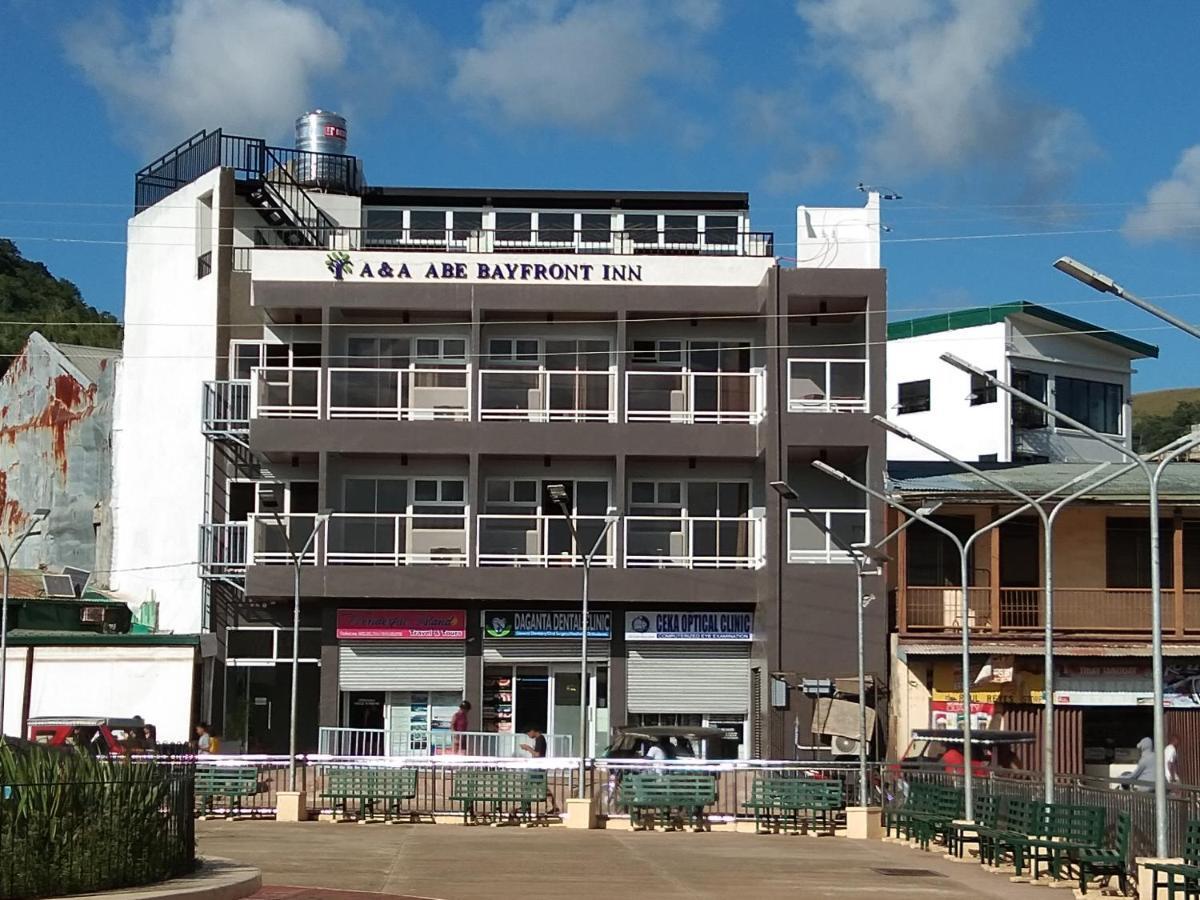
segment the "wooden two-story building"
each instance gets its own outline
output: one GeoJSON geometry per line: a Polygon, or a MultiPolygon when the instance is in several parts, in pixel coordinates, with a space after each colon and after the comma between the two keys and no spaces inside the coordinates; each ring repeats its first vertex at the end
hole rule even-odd
{"type": "MultiPolygon", "coordinates": [[[[1059,513],[1054,528],[1054,697],[1058,770],[1117,775],[1132,768],[1137,740],[1151,734],[1151,611],[1149,513],[1146,477],[1133,470],[1089,492],[1059,513]]],[[[1044,710],[1045,559],[1039,517],[1022,515],[980,535],[971,545],[968,619],[976,684],[969,707],[976,727],[1006,727],[1041,732],[1044,710]]],[[[964,707],[961,685],[962,605],[959,552],[948,538],[918,521],[898,534],[889,549],[893,623],[891,720],[892,752],[901,752],[913,727],[957,727],[964,707]]],[[[1160,479],[1161,559],[1167,734],[1178,736],[1184,780],[1200,778],[1200,463],[1175,463],[1160,479]]],[[[910,509],[934,510],[932,518],[964,539],[1015,509],[1013,497],[977,476],[929,464],[891,464],[890,489],[910,509]]],[[[1043,496],[1093,467],[1096,463],[1051,463],[998,468],[988,474],[1032,496],[1043,496]]],[[[1037,767],[1041,745],[1025,748],[1024,765],[1037,767]]],[[[1088,479],[1095,483],[1120,466],[1088,479]]]]}

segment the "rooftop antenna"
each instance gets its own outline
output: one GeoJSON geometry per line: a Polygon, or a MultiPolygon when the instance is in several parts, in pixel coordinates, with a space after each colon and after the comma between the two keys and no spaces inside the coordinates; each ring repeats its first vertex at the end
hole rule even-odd
{"type": "Polygon", "coordinates": [[[901,194],[892,190],[859,182],[856,189],[864,193],[879,193],[881,200],[899,200],[903,199],[901,194]]]}

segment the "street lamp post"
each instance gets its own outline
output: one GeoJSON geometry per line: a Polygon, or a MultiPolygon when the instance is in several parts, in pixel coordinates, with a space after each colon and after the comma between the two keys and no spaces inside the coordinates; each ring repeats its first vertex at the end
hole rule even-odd
{"type": "MultiPolygon", "coordinates": [[[[589,569],[619,516],[616,507],[611,506],[607,509],[603,527],[589,551],[584,555],[582,568],[580,680],[579,773],[578,798],[586,798],[586,760],[588,756],[589,699],[590,689],[588,671],[589,569]]],[[[560,509],[569,527],[576,549],[580,549],[579,536],[574,516],[570,510],[569,496],[563,483],[547,484],[547,492],[550,498],[560,509]]]]}
{"type": "MultiPolygon", "coordinates": [[[[801,511],[804,516],[852,559],[856,568],[856,622],[859,731],[859,801],[864,808],[868,805],[868,775],[867,754],[868,740],[865,670],[865,598],[864,586],[865,578],[872,567],[886,561],[887,556],[871,547],[856,546],[845,541],[830,528],[806,506],[799,502],[799,495],[786,481],[774,481],[769,484],[785,501],[801,511]]],[[[786,560],[780,559],[780,566],[784,564],[786,560]]]]}
{"type": "Polygon", "coordinates": [[[1121,298],[1196,338],[1200,338],[1200,330],[1194,326],[1129,292],[1111,278],[1072,258],[1064,256],[1059,258],[1053,265],[1057,269],[1096,290],[1102,293],[1110,293],[1121,298]]]}
{"type": "Polygon", "coordinates": [[[326,527],[332,514],[330,510],[323,510],[315,515],[312,529],[298,551],[294,546],[291,535],[278,510],[278,502],[269,510],[287,549],[289,560],[293,568],[293,616],[292,627],[293,635],[289,734],[289,764],[288,775],[289,791],[296,792],[298,685],[301,579],[302,566],[309,551],[313,547],[322,528],[326,527]]]}
{"type": "Polygon", "coordinates": [[[50,513],[50,508],[39,508],[33,513],[26,528],[19,536],[11,550],[6,550],[0,545],[0,559],[3,565],[2,601],[0,599],[0,738],[4,735],[6,684],[9,583],[11,562],[27,538],[36,533],[35,529],[50,513]]]}
{"type": "MultiPolygon", "coordinates": [[[[1165,746],[1162,626],[1162,591],[1160,565],[1160,538],[1158,485],[1162,473],[1170,462],[1192,447],[1200,444],[1200,435],[1184,439],[1166,453],[1156,467],[1130,449],[993,375],[949,353],[943,353],[941,359],[961,370],[984,379],[1014,397],[1080,431],[1125,457],[1142,471],[1148,482],[1151,602],[1153,706],[1153,740],[1157,753],[1165,746]]],[[[1165,768],[1159,765],[1154,770],[1156,855],[1164,858],[1168,852],[1166,823],[1167,807],[1165,768]]]]}
{"type": "MultiPolygon", "coordinates": [[[[976,530],[965,541],[949,529],[929,518],[933,511],[925,508],[914,510],[882,492],[875,490],[817,459],[812,466],[828,475],[844,482],[900,511],[911,518],[917,519],[945,536],[954,544],[960,555],[962,667],[963,719],[964,793],[965,813],[969,821],[973,819],[972,757],[970,715],[970,641],[969,576],[968,561],[970,549],[981,536],[1023,513],[1029,508],[1029,504],[1018,508],[976,530]]],[[[1036,499],[1037,504],[1044,501],[1056,493],[1080,482],[1104,467],[1099,466],[1077,476],[1067,483],[1036,499]]]]}
{"type": "MultiPolygon", "coordinates": [[[[1044,582],[1044,652],[1043,657],[1044,673],[1043,696],[1044,711],[1043,732],[1043,785],[1045,802],[1053,803],[1055,761],[1053,687],[1053,632],[1054,610],[1053,581],[1053,534],[1051,518],[1042,505],[1027,494],[940,448],[881,416],[875,416],[874,421],[892,433],[938,455],[962,469],[1023,502],[1039,516],[1042,526],[1044,566],[1043,578],[1044,582]]],[[[1103,464],[1084,476],[1096,473],[1108,464],[1103,464]]]]}

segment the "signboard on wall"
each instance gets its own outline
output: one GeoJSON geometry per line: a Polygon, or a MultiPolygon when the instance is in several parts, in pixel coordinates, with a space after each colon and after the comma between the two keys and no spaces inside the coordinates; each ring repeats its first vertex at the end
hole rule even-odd
{"type": "Polygon", "coordinates": [[[625,636],[627,641],[663,641],[676,640],[699,641],[749,641],[753,639],[753,612],[707,611],[649,611],[626,613],[625,636]]]}
{"type": "MultiPolygon", "coordinates": [[[[1043,702],[1044,679],[1040,670],[1032,671],[1022,668],[1024,661],[1019,658],[1010,674],[1006,673],[1012,681],[979,683],[979,676],[984,662],[972,666],[972,681],[971,702],[1037,704],[1043,702]]],[[[961,665],[957,661],[943,660],[935,663],[933,667],[933,681],[931,696],[934,701],[962,701],[961,665]]]]}
{"type": "MultiPolygon", "coordinates": [[[[936,729],[958,729],[963,727],[963,705],[961,701],[935,700],[930,702],[930,727],[936,729]]],[[[995,713],[995,704],[988,702],[971,702],[970,707],[972,729],[990,729],[995,713]]]]}
{"type": "Polygon", "coordinates": [[[368,609],[339,609],[337,613],[337,635],[338,639],[413,640],[466,640],[466,610],[390,610],[368,609]]]}
{"type": "MultiPolygon", "coordinates": [[[[530,610],[511,611],[486,610],[483,615],[484,636],[489,639],[514,638],[580,638],[582,634],[582,612],[530,610]]],[[[611,615],[608,611],[589,612],[588,638],[609,639],[611,635],[611,615]]]]}

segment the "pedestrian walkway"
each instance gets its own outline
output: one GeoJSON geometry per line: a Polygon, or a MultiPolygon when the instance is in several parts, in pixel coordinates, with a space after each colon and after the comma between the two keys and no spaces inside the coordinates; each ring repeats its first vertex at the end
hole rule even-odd
{"type": "Polygon", "coordinates": [[[975,898],[979,900],[1013,900],[1045,896],[1045,888],[1010,883],[1006,877],[983,871],[978,865],[951,863],[936,853],[924,853],[892,844],[852,841],[844,838],[688,832],[676,833],[407,825],[211,821],[197,823],[200,853],[229,857],[261,867],[265,887],[257,900],[356,900],[348,892],[449,900],[526,900],[531,897],[567,897],[578,900],[709,898],[771,900],[874,896],[878,898],[975,898]]]}

